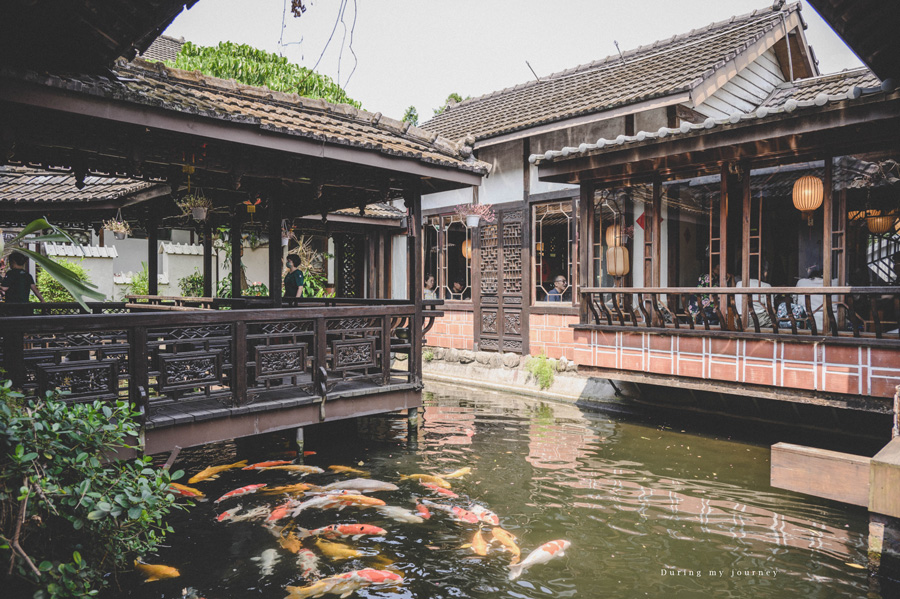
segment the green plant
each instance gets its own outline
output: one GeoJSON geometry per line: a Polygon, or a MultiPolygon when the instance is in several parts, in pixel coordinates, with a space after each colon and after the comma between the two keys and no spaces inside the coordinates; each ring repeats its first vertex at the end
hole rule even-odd
{"type": "Polygon", "coordinates": [[[530,357],[526,364],[526,369],[534,378],[542,391],[551,387],[554,381],[555,361],[548,358],[546,354],[542,352],[538,357],[530,357]]]}
{"type": "Polygon", "coordinates": [[[216,296],[220,298],[232,298],[232,284],[230,276],[223,278],[219,280],[216,291],[216,296]]]}
{"type": "Polygon", "coordinates": [[[126,285],[123,291],[123,297],[129,295],[149,295],[149,274],[148,267],[146,262],[142,262],[142,270],[132,276],[131,282],[126,285]]]}
{"type": "Polygon", "coordinates": [[[126,221],[113,219],[108,219],[110,220],[103,221],[102,225],[103,229],[116,233],[117,232],[119,233],[130,234],[131,230],[129,225],[126,221]]]}
{"type": "Polygon", "coordinates": [[[412,126],[418,126],[419,116],[416,109],[414,105],[410,105],[406,110],[401,120],[404,122],[408,122],[412,126]]]}
{"type": "Polygon", "coordinates": [[[243,296],[250,296],[265,297],[269,295],[269,289],[264,283],[260,282],[254,282],[249,284],[245,290],[243,290],[243,296]]]}
{"type": "Polygon", "coordinates": [[[199,190],[181,197],[176,203],[183,213],[190,213],[193,208],[202,208],[211,209],[213,206],[212,202],[199,190]]]}
{"type": "Polygon", "coordinates": [[[326,275],[320,273],[309,271],[304,276],[303,297],[319,298],[328,297],[335,297],[334,291],[328,292],[327,287],[328,284],[326,275]]]}
{"type": "Polygon", "coordinates": [[[333,103],[346,103],[360,109],[361,104],[347,96],[346,92],[330,78],[289,62],[286,58],[260,50],[244,44],[240,45],[230,42],[221,42],[217,47],[204,47],[187,42],[182,47],[174,63],[169,63],[170,66],[190,71],[199,71],[207,75],[227,79],[233,79],[244,84],[258,87],[263,86],[276,91],[281,91],[311,98],[320,98],[333,103]]]}
{"type": "Polygon", "coordinates": [[[97,595],[110,581],[109,575],[128,567],[135,556],[145,554],[157,546],[171,530],[164,519],[176,504],[168,485],[183,474],[152,468],[150,457],[127,461],[108,460],[116,448],[127,448],[139,436],[139,426],[128,402],[65,403],[49,391],[44,398],[23,401],[20,395],[12,392],[10,381],[0,381],[0,554],[17,574],[36,587],[35,598],[87,597],[97,595]]]}
{"type": "MultiPolygon", "coordinates": [[[[37,279],[36,283],[45,301],[50,302],[71,302],[75,301],[71,293],[48,271],[42,268],[37,274],[37,279]]],[[[85,284],[90,284],[85,268],[82,264],[65,260],[56,260],[55,262],[69,271],[80,281],[85,284]]]]}
{"type": "Polygon", "coordinates": [[[202,297],[203,293],[204,278],[202,273],[196,269],[193,273],[179,279],[178,283],[183,297],[202,297]]]}
{"type": "Polygon", "coordinates": [[[422,353],[422,357],[425,362],[429,362],[433,360],[434,358],[434,352],[429,348],[425,348],[422,353]]]}

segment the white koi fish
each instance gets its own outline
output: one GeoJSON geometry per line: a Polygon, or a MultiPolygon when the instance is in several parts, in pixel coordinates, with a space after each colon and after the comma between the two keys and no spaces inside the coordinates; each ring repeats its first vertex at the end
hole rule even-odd
{"type": "Polygon", "coordinates": [[[424,522],[424,520],[421,516],[417,515],[410,510],[396,506],[383,506],[375,508],[379,513],[398,522],[405,523],[414,523],[419,524],[424,522]]]}
{"type": "Polygon", "coordinates": [[[545,563],[555,558],[564,556],[566,550],[570,547],[571,543],[566,540],[555,540],[544,544],[533,551],[520,563],[509,566],[510,571],[509,580],[515,580],[526,570],[535,565],[545,563]]]}
{"type": "Polygon", "coordinates": [[[308,580],[314,580],[320,578],[321,574],[319,570],[319,558],[314,552],[309,549],[303,548],[297,552],[297,565],[300,570],[302,577],[308,580]]]}
{"type": "Polygon", "coordinates": [[[371,479],[356,478],[343,481],[337,481],[321,488],[326,491],[335,490],[348,490],[365,493],[367,492],[390,491],[395,491],[400,488],[392,483],[371,479]]]}
{"type": "Polygon", "coordinates": [[[270,548],[263,551],[260,556],[251,558],[251,560],[259,563],[261,576],[270,576],[273,574],[275,565],[279,563],[281,559],[276,549],[272,549],[270,548]]]}

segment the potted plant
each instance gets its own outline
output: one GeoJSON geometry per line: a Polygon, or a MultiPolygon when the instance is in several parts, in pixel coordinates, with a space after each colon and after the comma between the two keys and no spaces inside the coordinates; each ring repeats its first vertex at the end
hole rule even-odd
{"type": "Polygon", "coordinates": [[[212,207],[212,203],[202,192],[198,191],[193,193],[189,193],[181,198],[177,203],[179,207],[185,215],[190,213],[195,220],[202,221],[206,219],[208,212],[212,207]]]}
{"type": "Polygon", "coordinates": [[[477,227],[482,219],[486,222],[491,223],[495,222],[495,216],[491,204],[461,204],[456,206],[456,211],[459,216],[464,219],[468,227],[477,227]]]}
{"type": "Polygon", "coordinates": [[[287,225],[286,221],[283,221],[282,226],[281,237],[282,247],[288,246],[291,239],[296,239],[293,230],[287,225]]]}
{"type": "Polygon", "coordinates": [[[112,232],[117,240],[123,240],[131,233],[130,226],[124,220],[114,219],[110,219],[103,222],[103,228],[112,232]]]}

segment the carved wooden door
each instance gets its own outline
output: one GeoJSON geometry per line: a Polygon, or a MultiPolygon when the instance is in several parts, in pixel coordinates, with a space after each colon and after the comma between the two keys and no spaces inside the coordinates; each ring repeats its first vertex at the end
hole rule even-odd
{"type": "Polygon", "coordinates": [[[520,353],[527,351],[527,315],[523,292],[523,233],[526,222],[524,209],[497,210],[497,219],[495,223],[483,224],[480,228],[480,291],[475,329],[477,349],[488,351],[502,351],[520,353]]]}

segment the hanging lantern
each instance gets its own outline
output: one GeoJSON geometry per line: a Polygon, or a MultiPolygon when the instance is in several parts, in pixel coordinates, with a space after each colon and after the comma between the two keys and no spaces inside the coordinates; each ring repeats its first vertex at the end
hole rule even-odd
{"type": "Polygon", "coordinates": [[[615,224],[607,227],[605,235],[606,245],[610,248],[623,245],[624,240],[623,227],[621,224],[615,224]]]}
{"type": "Polygon", "coordinates": [[[471,240],[467,239],[463,243],[461,247],[462,255],[467,259],[471,259],[472,249],[472,244],[471,240]]]}
{"type": "Polygon", "coordinates": [[[868,229],[872,234],[881,235],[888,233],[894,225],[895,215],[891,214],[881,214],[880,212],[870,211],[869,215],[866,216],[866,222],[868,229]]]}
{"type": "Polygon", "coordinates": [[[627,248],[623,246],[612,246],[607,251],[607,272],[611,275],[617,277],[624,276],[628,274],[630,268],[629,261],[629,254],[627,248]]]}
{"type": "Polygon", "coordinates": [[[813,212],[822,205],[824,188],[822,180],[815,176],[809,175],[802,176],[794,183],[792,196],[795,208],[801,211],[808,220],[809,227],[813,225],[813,212]]]}

